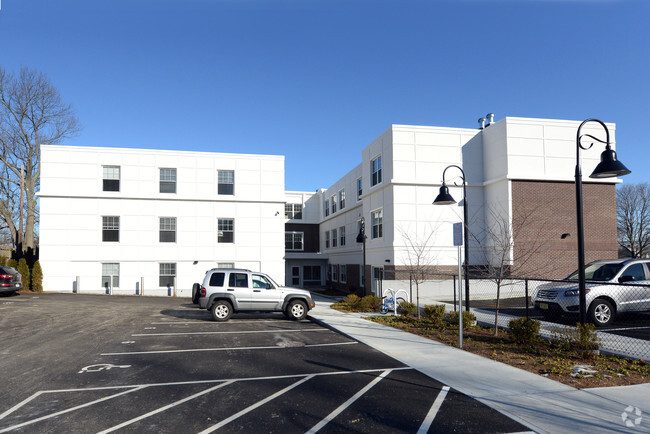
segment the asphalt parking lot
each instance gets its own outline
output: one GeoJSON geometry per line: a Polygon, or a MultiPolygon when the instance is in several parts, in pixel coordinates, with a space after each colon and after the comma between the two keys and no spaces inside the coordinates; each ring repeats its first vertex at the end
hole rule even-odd
{"type": "Polygon", "coordinates": [[[281,314],[237,314],[227,323],[212,322],[208,312],[197,309],[188,299],[178,298],[61,294],[22,295],[0,298],[0,379],[4,387],[0,410],[0,432],[284,432],[524,432],[527,428],[467,396],[367,346],[310,321],[291,322],[281,314]]]}

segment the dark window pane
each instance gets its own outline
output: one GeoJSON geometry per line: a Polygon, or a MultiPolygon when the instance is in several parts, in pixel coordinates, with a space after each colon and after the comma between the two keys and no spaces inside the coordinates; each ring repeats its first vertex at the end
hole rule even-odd
{"type": "Polygon", "coordinates": [[[234,195],[234,184],[221,184],[221,182],[218,186],[218,194],[221,195],[234,195]]]}
{"type": "Polygon", "coordinates": [[[112,230],[106,229],[102,231],[102,241],[107,242],[119,242],[119,230],[112,230]]]}
{"type": "Polygon", "coordinates": [[[211,286],[222,287],[224,283],[225,277],[225,273],[213,273],[210,278],[209,286],[210,285],[211,286]]]}
{"type": "Polygon", "coordinates": [[[103,182],[103,191],[119,191],[120,182],[121,181],[117,180],[104,179],[103,182]]]}
{"type": "Polygon", "coordinates": [[[169,287],[173,286],[174,276],[160,276],[159,281],[159,286],[162,287],[169,287]]]}
{"type": "Polygon", "coordinates": [[[176,193],[176,184],[175,182],[165,181],[160,181],[160,192],[163,193],[176,193]]]}
{"type": "Polygon", "coordinates": [[[232,287],[248,287],[248,275],[244,273],[231,273],[229,279],[229,286],[232,287]]]}
{"type": "Polygon", "coordinates": [[[176,242],[176,235],[175,231],[160,231],[160,235],[159,238],[160,242],[176,242]]]}

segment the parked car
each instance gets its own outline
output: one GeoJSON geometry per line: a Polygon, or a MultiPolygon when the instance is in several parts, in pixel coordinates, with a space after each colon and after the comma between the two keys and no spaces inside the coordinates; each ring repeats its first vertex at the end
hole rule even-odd
{"type": "Polygon", "coordinates": [[[13,267],[5,266],[0,266],[0,293],[11,295],[20,290],[23,289],[22,278],[21,274],[13,267]]]}
{"type": "Polygon", "coordinates": [[[215,321],[227,321],[234,312],[249,311],[282,312],[291,319],[298,320],[305,318],[309,310],[316,306],[309,291],[300,289],[280,286],[269,276],[263,273],[240,269],[222,268],[208,270],[200,287],[198,303],[200,308],[210,310],[212,317],[215,321]]]}
{"type": "MultiPolygon", "coordinates": [[[[597,326],[609,326],[619,314],[630,312],[650,311],[650,259],[617,259],[595,261],[587,264],[585,268],[587,313],[589,320],[597,326]]],[[[532,298],[535,308],[539,310],[546,319],[559,314],[579,313],[578,274],[577,270],[561,282],[551,282],[540,285],[532,298]]]]}

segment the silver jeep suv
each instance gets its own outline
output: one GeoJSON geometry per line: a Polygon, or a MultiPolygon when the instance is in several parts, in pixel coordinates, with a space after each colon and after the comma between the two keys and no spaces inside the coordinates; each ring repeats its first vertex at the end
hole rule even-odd
{"type": "Polygon", "coordinates": [[[212,317],[215,321],[227,321],[234,312],[249,311],[283,312],[289,319],[300,320],[305,318],[309,310],[316,306],[309,291],[300,289],[280,286],[276,283],[266,274],[243,269],[218,268],[207,271],[199,290],[198,304],[200,308],[210,310],[212,317]]]}
{"type": "MultiPolygon", "coordinates": [[[[603,260],[591,262],[585,266],[586,290],[586,302],[588,318],[597,326],[609,326],[618,314],[633,312],[650,311],[650,259],[627,259],[603,260]]],[[[546,319],[558,314],[579,313],[578,275],[577,270],[562,281],[551,282],[540,285],[532,298],[535,308],[539,310],[546,319]]]]}

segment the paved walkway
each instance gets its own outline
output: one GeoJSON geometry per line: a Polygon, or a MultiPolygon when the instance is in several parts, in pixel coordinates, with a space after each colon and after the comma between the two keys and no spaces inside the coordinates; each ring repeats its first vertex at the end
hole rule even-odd
{"type": "Polygon", "coordinates": [[[609,433],[650,432],[650,383],[632,386],[586,389],[580,390],[514,367],[475,355],[422,337],[363,319],[364,314],[343,313],[330,308],[331,299],[314,294],[318,306],[309,313],[311,318],[352,338],[370,346],[499,411],[537,432],[552,433],[609,433]],[[634,426],[627,426],[626,421],[634,426]]]}

